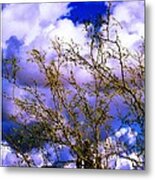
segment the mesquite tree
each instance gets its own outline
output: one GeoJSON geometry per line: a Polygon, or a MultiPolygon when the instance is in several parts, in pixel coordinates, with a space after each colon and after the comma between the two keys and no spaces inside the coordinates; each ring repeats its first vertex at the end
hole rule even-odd
{"type": "MultiPolygon", "coordinates": [[[[5,138],[11,147],[27,166],[35,166],[34,162],[27,154],[32,148],[36,147],[40,149],[44,156],[44,167],[48,166],[46,161],[50,161],[48,156],[43,147],[44,143],[48,143],[55,148],[55,152],[58,157],[59,146],[63,146],[68,147],[73,158],[65,163],[75,162],[77,168],[97,168],[110,169],[110,158],[123,158],[131,161],[135,169],[144,168],[144,119],[145,115],[144,108],[144,46],[143,44],[136,50],[132,52],[127,48],[123,46],[119,38],[119,32],[123,26],[110,14],[110,5],[107,11],[106,16],[97,18],[93,24],[88,21],[83,23],[83,29],[86,33],[87,39],[86,47],[82,47],[73,40],[69,43],[58,37],[51,40],[52,51],[55,51],[55,56],[49,61],[46,60],[46,52],[33,49],[29,52],[28,65],[36,64],[44,80],[41,86],[49,92],[41,91],[40,86],[33,76],[33,83],[22,85],[18,82],[18,73],[20,70],[19,59],[16,58],[3,60],[3,79],[8,80],[12,85],[12,97],[3,91],[3,98],[8,100],[13,103],[17,110],[15,114],[10,114],[9,117],[18,124],[18,128],[14,128],[14,134],[10,135],[4,134],[5,138]],[[132,145],[120,139],[116,136],[116,132],[125,125],[129,126],[136,122],[141,130],[136,137],[136,141],[132,145]],[[22,90],[26,95],[22,97],[17,96],[18,90],[22,90]],[[88,78],[81,82],[83,73],[87,74],[88,78]],[[132,152],[136,154],[136,159],[129,156],[132,152]],[[113,124],[119,123],[119,127],[115,128],[113,124]],[[87,52],[83,53],[83,48],[87,48],[87,52]]],[[[57,157],[57,161],[61,162],[61,158],[57,157]]]]}

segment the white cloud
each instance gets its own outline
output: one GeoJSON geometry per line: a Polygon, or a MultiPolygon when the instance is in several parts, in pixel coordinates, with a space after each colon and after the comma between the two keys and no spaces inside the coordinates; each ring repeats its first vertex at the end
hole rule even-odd
{"type": "Polygon", "coordinates": [[[128,170],[133,169],[132,164],[133,163],[129,160],[122,158],[117,158],[116,163],[117,164],[115,168],[117,169],[128,170]]]}
{"type": "Polygon", "coordinates": [[[71,42],[71,38],[74,42],[84,45],[84,40],[85,42],[84,35],[86,34],[82,33],[83,27],[82,25],[75,26],[71,20],[67,19],[62,19],[64,20],[59,20],[57,23],[55,28],[51,31],[50,32],[50,37],[53,38],[56,36],[57,36],[63,39],[65,43],[66,42],[71,42]]]}
{"type": "Polygon", "coordinates": [[[5,47],[5,43],[11,36],[15,35],[18,39],[22,39],[24,38],[26,45],[27,45],[37,38],[37,36],[41,35],[42,27],[41,28],[43,21],[45,21],[54,24],[58,18],[59,18],[63,15],[68,14],[66,13],[70,10],[67,8],[68,3],[52,3],[48,4],[44,3],[45,4],[11,4],[4,9],[2,13],[2,20],[3,40],[3,47],[5,47]]]}
{"type": "MultiPolygon", "coordinates": [[[[21,61],[20,66],[25,67],[30,66],[24,70],[24,67],[20,72],[20,80],[23,76],[29,83],[29,79],[35,74],[38,78],[37,79],[41,78],[41,81],[45,81],[40,77],[40,73],[34,64],[27,63],[26,60],[29,56],[25,52],[35,48],[40,50],[44,50],[47,54],[46,58],[51,58],[52,54],[54,54],[53,49],[49,48],[51,45],[50,40],[58,36],[66,42],[71,42],[71,39],[82,46],[80,47],[85,47],[86,40],[84,31],[83,30],[83,25],[75,26],[71,20],[67,19],[59,19],[60,17],[69,13],[70,9],[67,7],[69,3],[44,3],[40,4],[12,4],[8,6],[4,9],[2,14],[3,26],[3,48],[7,48],[5,42],[13,35],[17,37],[17,39],[24,41],[24,45],[20,48],[20,53],[21,61]]],[[[82,52],[85,54],[87,50],[83,48],[82,52]]]]}
{"type": "Polygon", "coordinates": [[[40,18],[40,20],[51,21],[53,23],[55,23],[57,19],[58,18],[68,13],[70,9],[68,8],[67,7],[68,3],[41,3],[43,4],[39,4],[40,18]]]}
{"type": "Polygon", "coordinates": [[[119,138],[123,135],[128,131],[127,128],[121,128],[120,130],[115,133],[116,137],[119,138]]]}
{"type": "Polygon", "coordinates": [[[19,166],[19,162],[22,167],[24,165],[24,162],[21,161],[19,153],[17,157],[17,155],[11,148],[8,144],[7,142],[2,142],[1,147],[1,156],[2,154],[1,158],[2,162],[2,166],[6,167],[15,166],[19,166]]]}
{"type": "Polygon", "coordinates": [[[36,167],[42,167],[44,165],[44,161],[43,154],[41,151],[42,150],[38,150],[34,148],[35,149],[31,149],[33,150],[29,153],[29,155],[31,158],[32,160],[33,158],[33,161],[36,167]]]}
{"type": "Polygon", "coordinates": [[[124,140],[128,140],[129,145],[131,145],[135,143],[136,142],[136,138],[138,134],[137,132],[132,130],[130,127],[125,127],[127,128],[122,128],[118,131],[115,133],[115,135],[117,138],[124,137],[124,140]]]}
{"type": "Polygon", "coordinates": [[[120,22],[123,28],[121,31],[121,28],[118,32],[118,34],[123,45],[131,49],[134,47],[135,49],[135,46],[134,46],[136,42],[141,40],[141,37],[144,37],[144,2],[142,1],[132,1],[130,2],[123,2],[114,4],[113,13],[114,17],[120,22]]]}

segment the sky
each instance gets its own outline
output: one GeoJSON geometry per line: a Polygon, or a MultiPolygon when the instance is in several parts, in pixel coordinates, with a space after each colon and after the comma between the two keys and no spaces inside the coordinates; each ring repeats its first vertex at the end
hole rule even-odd
{"type": "MultiPolygon", "coordinates": [[[[66,42],[71,42],[72,39],[83,47],[82,54],[85,55],[88,50],[86,46],[87,38],[85,33],[83,30],[83,22],[88,20],[94,23],[99,14],[105,15],[106,12],[107,2],[75,2],[69,3],[45,3],[23,4],[4,4],[2,8],[2,41],[3,59],[9,59],[17,56],[20,61],[19,63],[22,68],[19,73],[18,78],[19,84],[23,85],[32,83],[32,77],[35,77],[41,91],[49,93],[47,89],[44,88],[45,81],[40,74],[39,69],[33,64],[27,68],[27,60],[28,56],[27,52],[34,48],[37,49],[47,51],[46,58],[47,60],[51,58],[55,55],[49,46],[50,40],[58,36],[66,42]]],[[[138,49],[144,35],[144,1],[120,2],[113,2],[113,7],[111,12],[122,25],[124,29],[120,29],[119,34],[122,44],[131,50],[138,49]]],[[[6,112],[14,113],[16,110],[13,104],[5,99],[3,102],[3,132],[10,133],[10,127],[15,126],[15,124],[11,123],[6,112]]],[[[76,71],[76,76],[84,75],[79,80],[80,82],[89,81],[91,77],[87,72],[80,70],[82,71],[76,71]]],[[[12,84],[5,79],[3,79],[3,91],[6,91],[10,95],[12,91],[12,84]]],[[[25,92],[17,89],[17,96],[20,97],[25,96],[25,92]]],[[[113,106],[112,110],[114,114],[115,110],[113,106]]],[[[111,38],[113,36],[111,32],[111,38]]],[[[126,133],[130,131],[129,129],[126,133]]],[[[138,128],[136,128],[137,132],[138,128]]]]}
{"type": "MultiPolygon", "coordinates": [[[[83,47],[84,47],[87,40],[86,35],[82,30],[83,26],[82,23],[86,20],[92,21],[93,23],[99,14],[105,15],[106,11],[107,3],[105,2],[74,2],[70,3],[51,3],[17,4],[4,4],[2,14],[2,36],[3,58],[9,59],[15,56],[22,60],[20,61],[20,65],[23,69],[19,73],[18,80],[20,84],[32,83],[32,79],[31,77],[35,76],[38,83],[42,86],[44,80],[41,76],[39,71],[33,63],[29,68],[23,68],[27,66],[27,60],[28,56],[26,52],[34,48],[41,50],[45,50],[47,53],[47,59],[52,57],[54,53],[49,47],[50,42],[49,41],[57,36],[62,37],[64,40],[69,42],[72,39],[83,47]]],[[[124,28],[119,34],[123,44],[132,50],[136,48],[141,40],[141,36],[145,37],[144,36],[144,22],[143,1],[135,1],[131,2],[118,2],[114,3],[113,8],[111,13],[121,22],[124,28]]],[[[82,72],[83,76],[80,81],[82,82],[91,78],[87,72],[82,71],[76,71],[78,77],[82,72]]],[[[3,87],[6,91],[11,93],[10,90],[10,84],[3,79],[3,87]]],[[[9,108],[8,102],[4,102],[4,115],[6,110],[7,112],[9,108]]],[[[83,54],[87,53],[87,49],[83,50],[83,54]]],[[[23,91],[16,94],[23,94],[23,91]]]]}

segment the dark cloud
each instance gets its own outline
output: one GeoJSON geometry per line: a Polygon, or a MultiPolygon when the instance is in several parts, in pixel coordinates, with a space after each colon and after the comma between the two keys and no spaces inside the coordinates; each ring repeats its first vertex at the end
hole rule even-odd
{"type": "Polygon", "coordinates": [[[7,48],[3,50],[4,54],[3,52],[4,58],[8,59],[18,56],[20,51],[21,46],[24,44],[23,40],[19,40],[16,36],[11,36],[6,42],[6,44],[7,48]]]}

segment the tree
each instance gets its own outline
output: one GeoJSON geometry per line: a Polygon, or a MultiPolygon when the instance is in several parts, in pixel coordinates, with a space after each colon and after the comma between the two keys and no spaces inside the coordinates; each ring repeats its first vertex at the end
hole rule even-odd
{"type": "MultiPolygon", "coordinates": [[[[44,167],[48,167],[49,155],[45,152],[43,147],[44,143],[48,143],[55,148],[55,152],[58,156],[59,146],[68,147],[73,159],[62,162],[59,156],[57,159],[58,163],[65,164],[75,162],[77,168],[92,168],[107,169],[116,168],[116,163],[112,168],[110,165],[110,159],[115,159],[116,162],[118,158],[130,160],[134,169],[144,169],[144,119],[145,115],[144,106],[144,47],[143,43],[139,49],[132,52],[127,48],[123,46],[119,38],[119,29],[122,28],[120,23],[110,14],[111,2],[108,7],[106,17],[100,16],[96,21],[96,25],[86,21],[83,26],[87,36],[87,45],[88,53],[83,55],[81,52],[82,47],[74,42],[69,43],[64,41],[58,37],[51,41],[53,50],[56,52],[56,56],[49,62],[46,61],[46,53],[33,49],[29,54],[30,58],[28,60],[30,64],[35,62],[45,80],[44,87],[49,90],[49,94],[41,91],[37,82],[34,76],[33,84],[20,85],[17,80],[20,67],[17,58],[7,60],[3,60],[3,79],[7,79],[13,85],[12,96],[9,96],[3,91],[3,98],[7,98],[14,103],[18,110],[16,114],[10,114],[10,118],[14,121],[19,124],[19,128],[15,129],[15,134],[10,136],[4,134],[6,139],[9,144],[26,164],[26,166],[36,166],[31,158],[27,156],[27,152],[36,147],[43,151],[44,159],[44,167]],[[135,135],[137,140],[133,143],[120,139],[115,133],[125,126],[131,127],[131,134],[135,135]],[[84,72],[90,77],[82,83],[76,74],[77,71],[84,72]],[[26,97],[20,98],[15,95],[18,88],[23,91],[28,95],[26,97]],[[133,123],[139,126],[140,130],[137,136],[132,128],[133,123]],[[113,128],[113,123],[117,123],[117,121],[121,122],[118,128],[113,128]],[[50,106],[46,101],[47,95],[50,101],[50,106]],[[134,152],[136,159],[130,156],[134,152]],[[115,112],[114,114],[111,109],[115,107],[115,112]],[[10,67],[13,69],[10,73],[10,67]]],[[[53,165],[51,167],[58,167],[53,165]]]]}

